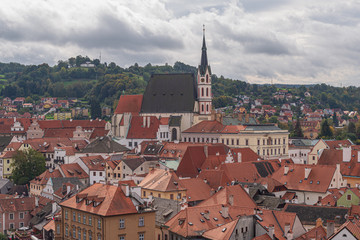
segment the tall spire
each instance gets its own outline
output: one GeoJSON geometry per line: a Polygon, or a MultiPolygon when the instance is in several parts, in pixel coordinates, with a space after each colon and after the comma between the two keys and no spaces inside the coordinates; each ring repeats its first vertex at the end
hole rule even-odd
{"type": "Polygon", "coordinates": [[[205,40],[205,25],[203,25],[203,43],[202,48],[201,63],[199,67],[200,68],[200,72],[202,75],[205,74],[206,68],[208,66],[207,51],[205,40]]]}

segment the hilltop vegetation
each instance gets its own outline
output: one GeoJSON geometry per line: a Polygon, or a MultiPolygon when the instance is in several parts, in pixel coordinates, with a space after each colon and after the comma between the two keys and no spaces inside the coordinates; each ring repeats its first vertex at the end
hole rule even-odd
{"type": "MultiPolygon", "coordinates": [[[[46,63],[38,65],[24,65],[17,63],[0,63],[0,84],[1,92],[0,97],[28,97],[28,101],[37,101],[40,97],[49,96],[62,98],[73,97],[96,100],[103,105],[114,107],[118,99],[121,94],[136,94],[143,93],[152,73],[163,73],[196,72],[196,68],[177,61],[173,67],[167,64],[159,66],[152,66],[150,63],[145,66],[140,66],[136,63],[128,68],[123,68],[112,62],[108,64],[102,63],[97,59],[91,59],[87,57],[78,56],[64,61],[59,61],[56,65],[51,67],[46,63]],[[82,67],[81,64],[91,63],[94,67],[82,67]]],[[[358,110],[360,102],[360,88],[356,87],[335,87],[324,84],[308,86],[300,86],[292,85],[288,87],[281,86],[282,89],[286,88],[293,96],[303,96],[306,91],[311,92],[311,97],[304,98],[304,103],[310,105],[312,109],[323,108],[341,108],[345,110],[358,110]]],[[[214,107],[222,107],[228,105],[232,105],[232,98],[241,95],[246,95],[254,99],[260,98],[264,100],[263,104],[276,105],[281,104],[287,100],[277,100],[273,98],[273,94],[280,89],[274,85],[264,85],[250,84],[238,79],[234,80],[213,74],[212,79],[213,83],[214,107]]]]}

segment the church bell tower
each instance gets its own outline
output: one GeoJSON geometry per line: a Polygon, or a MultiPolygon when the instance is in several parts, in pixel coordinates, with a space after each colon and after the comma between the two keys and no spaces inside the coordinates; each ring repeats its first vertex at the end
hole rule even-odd
{"type": "Polygon", "coordinates": [[[197,85],[199,108],[199,114],[202,115],[209,115],[211,114],[212,106],[212,98],[211,77],[211,69],[209,65],[208,64],[207,51],[205,39],[205,26],[203,26],[203,42],[202,47],[201,62],[198,68],[197,79],[197,85]]]}

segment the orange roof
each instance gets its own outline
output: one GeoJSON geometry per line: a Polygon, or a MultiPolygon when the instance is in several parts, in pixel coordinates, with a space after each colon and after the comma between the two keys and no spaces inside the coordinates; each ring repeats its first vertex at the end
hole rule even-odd
{"type": "Polygon", "coordinates": [[[123,181],[119,181],[118,184],[119,186],[123,184],[129,185],[129,187],[133,187],[137,186],[133,180],[121,180],[123,181]]]}
{"type": "Polygon", "coordinates": [[[202,170],[198,176],[198,178],[200,178],[207,182],[211,188],[216,189],[221,186],[223,187],[230,183],[231,181],[229,177],[227,176],[225,171],[223,170],[216,169],[212,169],[210,170],[202,170]]]}
{"type": "Polygon", "coordinates": [[[226,186],[218,192],[206,200],[205,200],[197,205],[200,206],[210,206],[220,204],[229,206],[233,206],[251,208],[256,208],[257,206],[253,199],[252,199],[242,187],[241,185],[234,185],[232,186],[226,186]]]}
{"type": "Polygon", "coordinates": [[[78,163],[72,163],[68,164],[64,164],[60,165],[60,170],[61,168],[62,172],[65,176],[66,177],[76,177],[80,179],[89,178],[89,175],[82,169],[78,163]]]}
{"type": "Polygon", "coordinates": [[[327,233],[325,228],[321,225],[316,227],[315,227],[311,229],[307,232],[295,239],[298,240],[307,240],[316,239],[314,240],[322,239],[326,239],[327,233]]]}
{"type": "Polygon", "coordinates": [[[65,138],[72,138],[73,136],[74,129],[69,129],[56,128],[52,129],[45,129],[44,136],[50,138],[48,137],[54,138],[58,137],[65,138]]]}
{"type": "Polygon", "coordinates": [[[161,117],[160,120],[160,125],[168,125],[169,121],[170,118],[168,117],[161,117]]]}
{"type": "Polygon", "coordinates": [[[128,113],[137,114],[140,112],[143,98],[143,95],[121,95],[117,106],[115,111],[114,114],[119,114],[128,113]]]}
{"type": "Polygon", "coordinates": [[[350,216],[360,216],[360,205],[352,205],[350,209],[350,216]]]}
{"type": "Polygon", "coordinates": [[[126,214],[130,214],[137,213],[137,210],[132,202],[130,197],[126,197],[120,187],[112,185],[107,185],[96,183],[82,191],[76,195],[65,201],[59,204],[62,206],[70,208],[103,216],[110,216],[126,214]],[[97,206],[93,204],[95,202],[100,204],[97,206]],[[77,202],[77,197],[79,199],[77,202]]]}
{"type": "Polygon", "coordinates": [[[159,128],[159,125],[160,121],[154,116],[147,117],[139,116],[132,116],[130,123],[130,127],[127,134],[127,139],[156,139],[157,137],[157,132],[159,128]],[[148,119],[150,119],[150,124],[148,127],[147,123],[148,125],[148,119]],[[146,119],[145,122],[145,127],[144,124],[144,119],[146,119]]]}
{"type": "Polygon", "coordinates": [[[286,165],[289,169],[288,173],[285,176],[284,171],[284,166],[277,170],[272,176],[272,178],[284,184],[288,190],[295,190],[315,192],[326,192],[329,187],[337,166],[317,165],[293,164],[291,165],[286,165]],[[305,168],[310,168],[311,170],[309,175],[307,179],[305,179],[305,168]]]}
{"type": "Polygon", "coordinates": [[[241,154],[241,162],[247,162],[256,161],[261,158],[260,157],[260,156],[253,151],[252,149],[248,148],[231,148],[230,150],[233,156],[235,162],[237,162],[238,158],[238,155],[241,154]]]}
{"type": "MultiPolygon", "coordinates": [[[[328,238],[329,240],[332,239],[339,233],[345,229],[347,229],[356,239],[360,239],[360,221],[357,219],[351,219],[353,220],[349,220],[345,223],[332,235],[328,238]]],[[[344,236],[336,236],[338,237],[342,237],[344,236]]],[[[350,237],[349,235],[348,237],[350,237]]]]}
{"type": "Polygon", "coordinates": [[[54,152],[54,148],[57,147],[72,146],[73,143],[72,142],[69,138],[38,138],[34,139],[29,139],[24,141],[23,144],[30,144],[32,148],[38,151],[43,153],[48,152],[54,152]]]}
{"type": "Polygon", "coordinates": [[[141,182],[138,186],[145,189],[154,190],[163,192],[170,191],[185,190],[175,172],[171,170],[156,169],[152,169],[141,182]]]}
{"type": "Polygon", "coordinates": [[[224,128],[224,126],[220,122],[213,120],[204,120],[182,132],[185,133],[220,133],[224,128]]]}
{"type": "Polygon", "coordinates": [[[21,142],[11,142],[7,147],[7,148],[11,148],[15,151],[19,149],[22,144],[21,142]]]}
{"type": "Polygon", "coordinates": [[[105,162],[104,158],[100,155],[98,155],[94,156],[80,157],[80,158],[84,164],[88,167],[90,171],[104,171],[105,169],[105,162]]]}
{"type": "Polygon", "coordinates": [[[50,220],[47,224],[43,226],[43,229],[47,231],[53,230],[54,232],[55,230],[55,222],[54,220],[50,220]]]}
{"type": "Polygon", "coordinates": [[[110,160],[106,161],[106,162],[111,169],[115,169],[121,161],[122,160],[110,160]]]}
{"type": "Polygon", "coordinates": [[[240,132],[241,131],[246,129],[246,126],[240,125],[226,125],[221,132],[224,133],[233,133],[235,134],[240,132]]]}
{"type": "Polygon", "coordinates": [[[252,239],[253,240],[272,240],[272,239],[266,232],[265,234],[258,236],[252,239]]]}
{"type": "Polygon", "coordinates": [[[202,236],[206,238],[206,239],[221,240],[229,240],[239,220],[240,219],[237,219],[230,222],[215,228],[209,230],[205,232],[202,236]]]}
{"type": "Polygon", "coordinates": [[[30,181],[30,183],[44,185],[47,183],[50,178],[58,178],[63,177],[58,169],[55,169],[55,170],[51,172],[48,170],[47,170],[41,174],[30,181]]]}
{"type": "Polygon", "coordinates": [[[3,212],[7,212],[7,213],[11,212],[26,211],[30,211],[34,209],[35,207],[35,197],[26,197],[24,198],[14,198],[4,199],[0,199],[0,207],[2,211],[3,212]]]}
{"type": "MultiPolygon", "coordinates": [[[[201,232],[216,228],[220,224],[225,224],[230,222],[233,220],[229,217],[222,217],[222,210],[225,210],[220,203],[219,205],[205,206],[199,206],[189,207],[182,210],[165,224],[165,225],[169,227],[168,230],[184,237],[200,236],[201,232]]],[[[254,209],[232,206],[234,207],[228,207],[228,211],[230,216],[246,215],[250,215],[254,214],[254,209]]]]}
{"type": "Polygon", "coordinates": [[[325,140],[326,145],[331,149],[334,149],[339,148],[345,146],[349,146],[353,145],[351,141],[349,140],[325,140]]]}
{"type": "Polygon", "coordinates": [[[186,187],[186,198],[188,202],[197,201],[208,199],[211,195],[210,196],[211,189],[209,185],[205,183],[202,179],[196,178],[191,178],[187,179],[180,179],[180,183],[185,189],[186,187]]]}

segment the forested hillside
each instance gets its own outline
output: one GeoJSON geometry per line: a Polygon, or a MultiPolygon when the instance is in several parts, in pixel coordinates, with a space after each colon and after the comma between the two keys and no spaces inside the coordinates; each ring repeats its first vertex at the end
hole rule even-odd
{"type": "MultiPolygon", "coordinates": [[[[128,68],[123,68],[112,62],[108,64],[102,63],[97,59],[90,59],[87,57],[78,56],[64,61],[59,61],[57,65],[51,67],[46,63],[38,65],[24,65],[16,63],[0,63],[0,79],[1,97],[28,97],[27,101],[31,101],[35,102],[44,96],[49,96],[63,98],[72,97],[83,98],[88,100],[95,99],[103,105],[114,107],[118,99],[121,94],[138,94],[143,92],[152,73],[196,72],[196,68],[177,61],[173,67],[167,64],[159,66],[152,66],[150,63],[145,66],[140,66],[136,63],[128,68]],[[95,67],[83,67],[80,65],[87,62],[93,64],[95,67]]],[[[314,109],[321,108],[340,108],[345,109],[358,110],[360,102],[360,88],[356,87],[335,87],[324,84],[305,87],[293,86],[279,88],[274,85],[259,85],[246,83],[240,79],[235,80],[226,78],[222,76],[218,77],[215,73],[212,77],[213,84],[214,104],[215,107],[221,107],[232,104],[232,98],[239,95],[246,95],[254,99],[260,98],[264,100],[264,104],[278,104],[286,100],[277,100],[273,98],[273,94],[280,89],[286,89],[295,96],[303,96],[306,91],[311,92],[311,96],[303,100],[308,104],[314,109]]]]}

